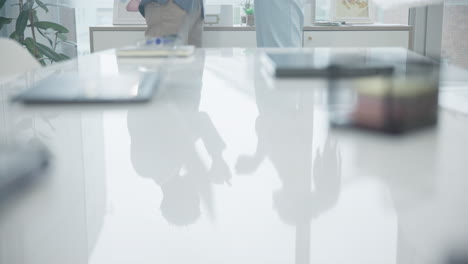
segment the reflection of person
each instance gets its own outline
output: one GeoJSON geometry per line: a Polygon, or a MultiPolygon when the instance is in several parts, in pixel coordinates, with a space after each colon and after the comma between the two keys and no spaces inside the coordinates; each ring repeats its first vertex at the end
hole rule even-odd
{"type": "Polygon", "coordinates": [[[266,84],[256,81],[256,98],[259,114],[256,123],[256,130],[258,138],[257,148],[254,155],[243,155],[239,157],[236,168],[239,173],[252,173],[260,166],[265,159],[269,159],[275,168],[281,181],[281,188],[274,192],[273,199],[275,208],[281,220],[286,223],[296,227],[296,263],[310,263],[310,220],[332,207],[337,201],[339,196],[341,175],[341,161],[336,143],[329,136],[322,151],[318,151],[313,164],[312,162],[313,156],[313,120],[314,114],[313,107],[314,101],[313,94],[310,89],[304,90],[300,88],[288,87],[287,91],[277,88],[269,89],[266,84]],[[312,190],[312,179],[314,180],[315,190],[312,190]]]}
{"type": "Polygon", "coordinates": [[[224,141],[219,135],[210,118],[207,114],[198,110],[200,101],[202,84],[201,80],[202,72],[194,71],[200,79],[181,85],[173,86],[171,90],[166,92],[151,111],[145,110],[131,110],[128,114],[128,127],[131,139],[131,161],[136,172],[141,176],[149,178],[161,187],[163,194],[163,198],[160,206],[162,214],[166,220],[175,225],[187,225],[195,222],[201,214],[200,206],[203,201],[210,215],[211,205],[211,184],[227,182],[230,177],[230,171],[222,156],[225,145],[224,141]],[[199,150],[198,142],[202,142],[205,149],[211,159],[211,165],[207,167],[199,150]]]}
{"type": "Polygon", "coordinates": [[[145,36],[149,38],[176,35],[179,37],[183,44],[189,44],[201,47],[202,43],[203,23],[203,0],[142,0],[139,6],[140,13],[145,17],[148,27],[145,36]]]}
{"type": "Polygon", "coordinates": [[[132,0],[127,4],[126,9],[129,12],[138,12],[139,10],[138,8],[141,1],[142,0],[132,0]]]}
{"type": "MultiPolygon", "coordinates": [[[[360,170],[362,174],[377,178],[379,182],[385,186],[385,193],[391,200],[392,208],[395,212],[397,217],[396,242],[396,264],[421,263],[427,263],[427,255],[415,255],[415,252],[428,252],[428,244],[441,239],[437,232],[429,231],[431,227],[436,229],[443,228],[439,224],[445,221],[440,218],[435,221],[428,221],[429,217],[442,210],[449,215],[445,202],[450,203],[448,196],[440,196],[439,193],[445,193],[444,188],[439,185],[440,181],[439,175],[440,171],[451,171],[445,166],[451,163],[453,157],[459,157],[456,153],[462,153],[457,145],[443,141],[451,136],[456,139],[459,134],[445,131],[441,135],[440,131],[428,131],[422,133],[408,134],[404,140],[387,140],[380,135],[352,135],[353,145],[352,151],[355,164],[360,170]],[[449,148],[454,148],[450,155],[445,152],[449,148]]],[[[449,182],[456,178],[457,173],[449,173],[443,176],[445,182],[449,182]]],[[[451,207],[454,211],[458,207],[451,207]]]]}
{"type": "Polygon", "coordinates": [[[258,47],[302,47],[303,30],[304,22],[304,13],[303,8],[304,4],[304,0],[256,0],[255,5],[256,25],[257,43],[258,47]]]}
{"type": "Polygon", "coordinates": [[[276,89],[263,89],[261,84],[256,86],[256,99],[260,114],[256,122],[256,129],[258,137],[257,150],[253,156],[240,155],[236,168],[239,173],[250,173],[258,168],[265,159],[270,159],[283,183],[281,190],[275,193],[275,203],[282,219],[289,223],[293,224],[299,221],[297,214],[307,214],[306,220],[335,203],[339,194],[340,182],[340,171],[341,163],[336,143],[329,137],[325,143],[323,151],[317,153],[313,166],[312,161],[313,118],[313,95],[299,89],[295,90],[289,88],[287,92],[276,89]],[[316,187],[313,196],[311,191],[312,169],[316,187]],[[299,202],[298,199],[307,199],[308,203],[299,202]],[[294,210],[294,213],[290,211],[286,212],[284,210],[294,210]],[[309,208],[303,208],[306,203],[309,208]],[[310,199],[318,199],[311,202],[310,199]]]}

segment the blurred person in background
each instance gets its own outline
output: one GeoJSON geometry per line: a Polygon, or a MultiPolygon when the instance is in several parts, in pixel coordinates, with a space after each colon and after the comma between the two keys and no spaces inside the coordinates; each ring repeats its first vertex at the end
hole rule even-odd
{"type": "Polygon", "coordinates": [[[202,39],[204,19],[204,13],[203,0],[141,0],[139,7],[139,11],[145,18],[148,27],[145,36],[149,38],[176,36],[179,38],[183,45],[193,45],[199,47],[202,45],[202,39]]]}
{"type": "Polygon", "coordinates": [[[304,0],[255,0],[256,31],[257,37],[257,47],[302,47],[303,43],[304,11],[304,0]]]}

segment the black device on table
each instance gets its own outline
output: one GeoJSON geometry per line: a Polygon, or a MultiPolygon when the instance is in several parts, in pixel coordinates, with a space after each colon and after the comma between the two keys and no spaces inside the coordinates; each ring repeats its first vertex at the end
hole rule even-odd
{"type": "Polygon", "coordinates": [[[439,63],[424,57],[419,57],[404,53],[405,56],[390,56],[386,54],[349,51],[342,51],[335,53],[324,54],[320,52],[290,50],[279,52],[266,52],[262,58],[263,69],[272,76],[279,79],[296,78],[314,78],[328,80],[328,94],[329,106],[338,105],[347,105],[340,109],[331,109],[331,123],[339,126],[348,125],[396,134],[422,127],[430,126],[437,123],[438,96],[440,68],[439,63]],[[347,98],[347,102],[334,102],[334,98],[347,98]]]}

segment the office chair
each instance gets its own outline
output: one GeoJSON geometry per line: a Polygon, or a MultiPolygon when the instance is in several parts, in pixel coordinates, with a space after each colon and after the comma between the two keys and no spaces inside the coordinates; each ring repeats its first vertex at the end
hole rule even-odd
{"type": "Polygon", "coordinates": [[[41,66],[38,62],[28,51],[15,41],[10,39],[4,38],[0,38],[0,51],[1,55],[0,66],[0,78],[4,77],[23,73],[32,70],[39,68],[41,66]]]}

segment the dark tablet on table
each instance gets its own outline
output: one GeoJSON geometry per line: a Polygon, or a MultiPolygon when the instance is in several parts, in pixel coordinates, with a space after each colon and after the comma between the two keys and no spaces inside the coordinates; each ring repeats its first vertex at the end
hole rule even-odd
{"type": "Polygon", "coordinates": [[[114,76],[80,76],[79,73],[67,73],[49,77],[39,82],[30,88],[13,97],[13,101],[19,101],[28,104],[79,103],[118,103],[145,102],[150,100],[159,85],[159,75],[156,73],[136,74],[121,74],[114,76]]]}

